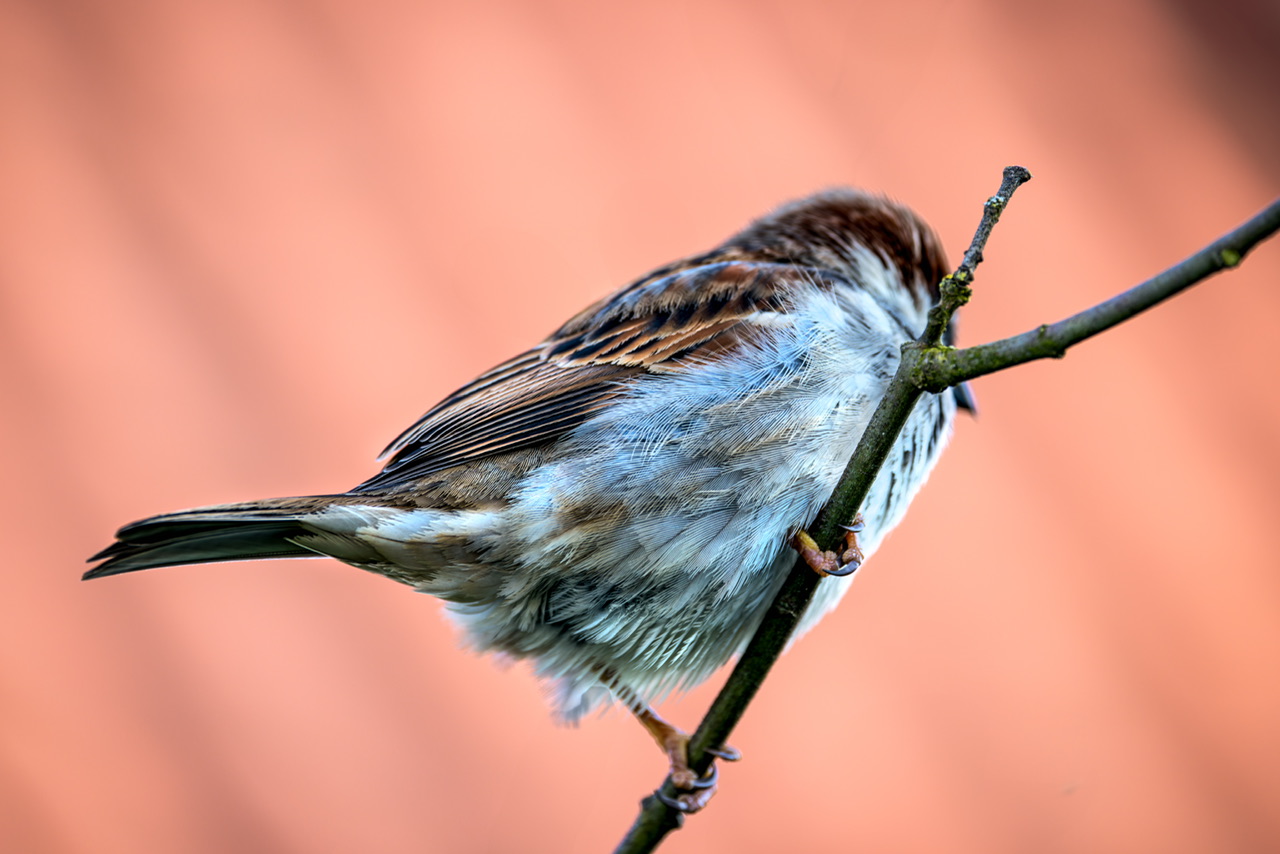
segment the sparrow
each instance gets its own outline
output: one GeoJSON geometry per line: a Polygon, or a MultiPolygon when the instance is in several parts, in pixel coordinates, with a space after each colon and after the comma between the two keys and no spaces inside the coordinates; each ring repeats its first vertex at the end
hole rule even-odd
{"type": "MultiPolygon", "coordinates": [[[[938,237],[912,210],[878,195],[840,188],[792,202],[754,222],[712,251],[663,266],[574,315],[544,341],[495,367],[443,399],[390,444],[384,469],[349,492],[218,505],[154,516],[122,527],[84,579],[158,567],[223,561],[328,556],[443,599],[471,647],[530,662],[552,686],[556,714],[568,723],[618,700],[636,716],[666,754],[680,797],[671,805],[688,813],[703,806],[715,789],[715,770],[700,778],[687,765],[687,735],[653,711],[665,694],[698,684],[744,649],[799,552],[823,577],[795,635],[810,629],[846,593],[849,574],[899,522],[949,440],[956,410],[973,406],[964,387],[921,398],[874,482],[840,556],[819,552],[805,530],[827,501],[899,362],[901,346],[921,333],[947,267],[938,237]]],[[[715,754],[733,760],[737,752],[725,746],[715,754]]]]}

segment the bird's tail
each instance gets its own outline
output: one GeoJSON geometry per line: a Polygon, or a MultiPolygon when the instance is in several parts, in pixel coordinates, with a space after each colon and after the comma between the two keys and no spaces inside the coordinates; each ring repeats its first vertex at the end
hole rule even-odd
{"type": "Polygon", "coordinates": [[[342,496],[309,496],[214,506],[160,515],[129,524],[117,532],[117,541],[91,558],[90,562],[105,561],[84,574],[83,579],[89,579],[158,567],[211,562],[291,557],[317,557],[319,553],[299,545],[293,540],[308,533],[299,522],[304,517],[341,500],[342,496]]]}

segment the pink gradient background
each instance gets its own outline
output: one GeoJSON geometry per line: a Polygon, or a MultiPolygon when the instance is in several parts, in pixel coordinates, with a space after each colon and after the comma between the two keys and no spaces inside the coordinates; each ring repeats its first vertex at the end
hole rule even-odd
{"type": "MultiPolygon", "coordinates": [[[[611,850],[662,773],[662,760],[637,726],[617,712],[572,730],[553,725],[530,673],[461,652],[437,602],[331,561],[228,564],[80,583],[83,562],[122,523],[157,512],[236,499],[340,490],[372,474],[380,447],[446,392],[543,335],[580,306],[658,264],[708,247],[774,204],[834,183],[882,189],[918,208],[958,257],[1006,163],[1035,172],[996,233],[961,332],[973,344],[1061,318],[1166,267],[1257,211],[1280,191],[1280,20],[1272,3],[653,3],[627,8],[584,3],[30,2],[0,3],[0,446],[7,553],[0,594],[0,849],[16,852],[595,852],[611,850]]],[[[1242,266],[1069,355],[978,381],[981,419],[967,422],[904,526],[861,574],[844,606],[784,659],[733,739],[747,760],[725,770],[718,800],[664,846],[666,852],[1247,852],[1280,850],[1280,395],[1275,378],[1280,244],[1265,245],[1242,266]]],[[[712,684],[665,708],[691,727],[712,695],[712,684]]]]}

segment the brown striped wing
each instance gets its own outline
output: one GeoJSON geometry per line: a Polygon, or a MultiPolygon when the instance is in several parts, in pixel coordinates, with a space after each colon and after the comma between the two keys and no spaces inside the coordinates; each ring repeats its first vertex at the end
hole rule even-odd
{"type": "Polygon", "coordinates": [[[391,490],[433,473],[465,463],[550,442],[583,423],[625,392],[626,383],[638,375],[672,370],[691,360],[710,360],[733,349],[768,323],[769,317],[787,310],[792,292],[801,287],[829,287],[844,280],[830,272],[787,265],[734,260],[711,263],[701,257],[696,266],[668,268],[639,281],[577,315],[543,343],[490,370],[446,398],[396,439],[385,451],[394,455],[384,470],[356,491],[391,490]]]}

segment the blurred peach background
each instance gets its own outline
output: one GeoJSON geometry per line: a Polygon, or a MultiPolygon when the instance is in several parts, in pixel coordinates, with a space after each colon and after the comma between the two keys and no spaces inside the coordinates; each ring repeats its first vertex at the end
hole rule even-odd
{"type": "MultiPolygon", "coordinates": [[[[238,499],[341,490],[372,474],[380,447],[445,393],[548,332],[585,303],[671,258],[707,248],[774,204],[834,183],[882,189],[918,208],[958,258],[1005,164],[1034,171],[997,231],[960,333],[971,344],[1057,320],[1165,268],[1253,214],[1280,191],[1280,15],[1272,2],[679,3],[210,2],[6,2],[0,4],[0,384],[7,557],[0,586],[0,849],[16,852],[598,852],[612,849],[664,768],[643,731],[618,712],[571,730],[554,725],[531,674],[462,652],[436,601],[332,561],[268,562],[172,569],[82,584],[83,561],[121,524],[156,512],[238,499]]],[[[786,656],[733,739],[747,759],[724,770],[718,800],[665,844],[668,852],[1251,852],[1280,850],[1280,393],[1275,382],[1280,242],[1271,242],[1241,266],[1052,363],[1038,363],[977,382],[981,418],[967,421],[906,523],[862,573],[841,609],[786,656]]],[[[664,709],[691,727],[714,693],[710,684],[664,709]]]]}

